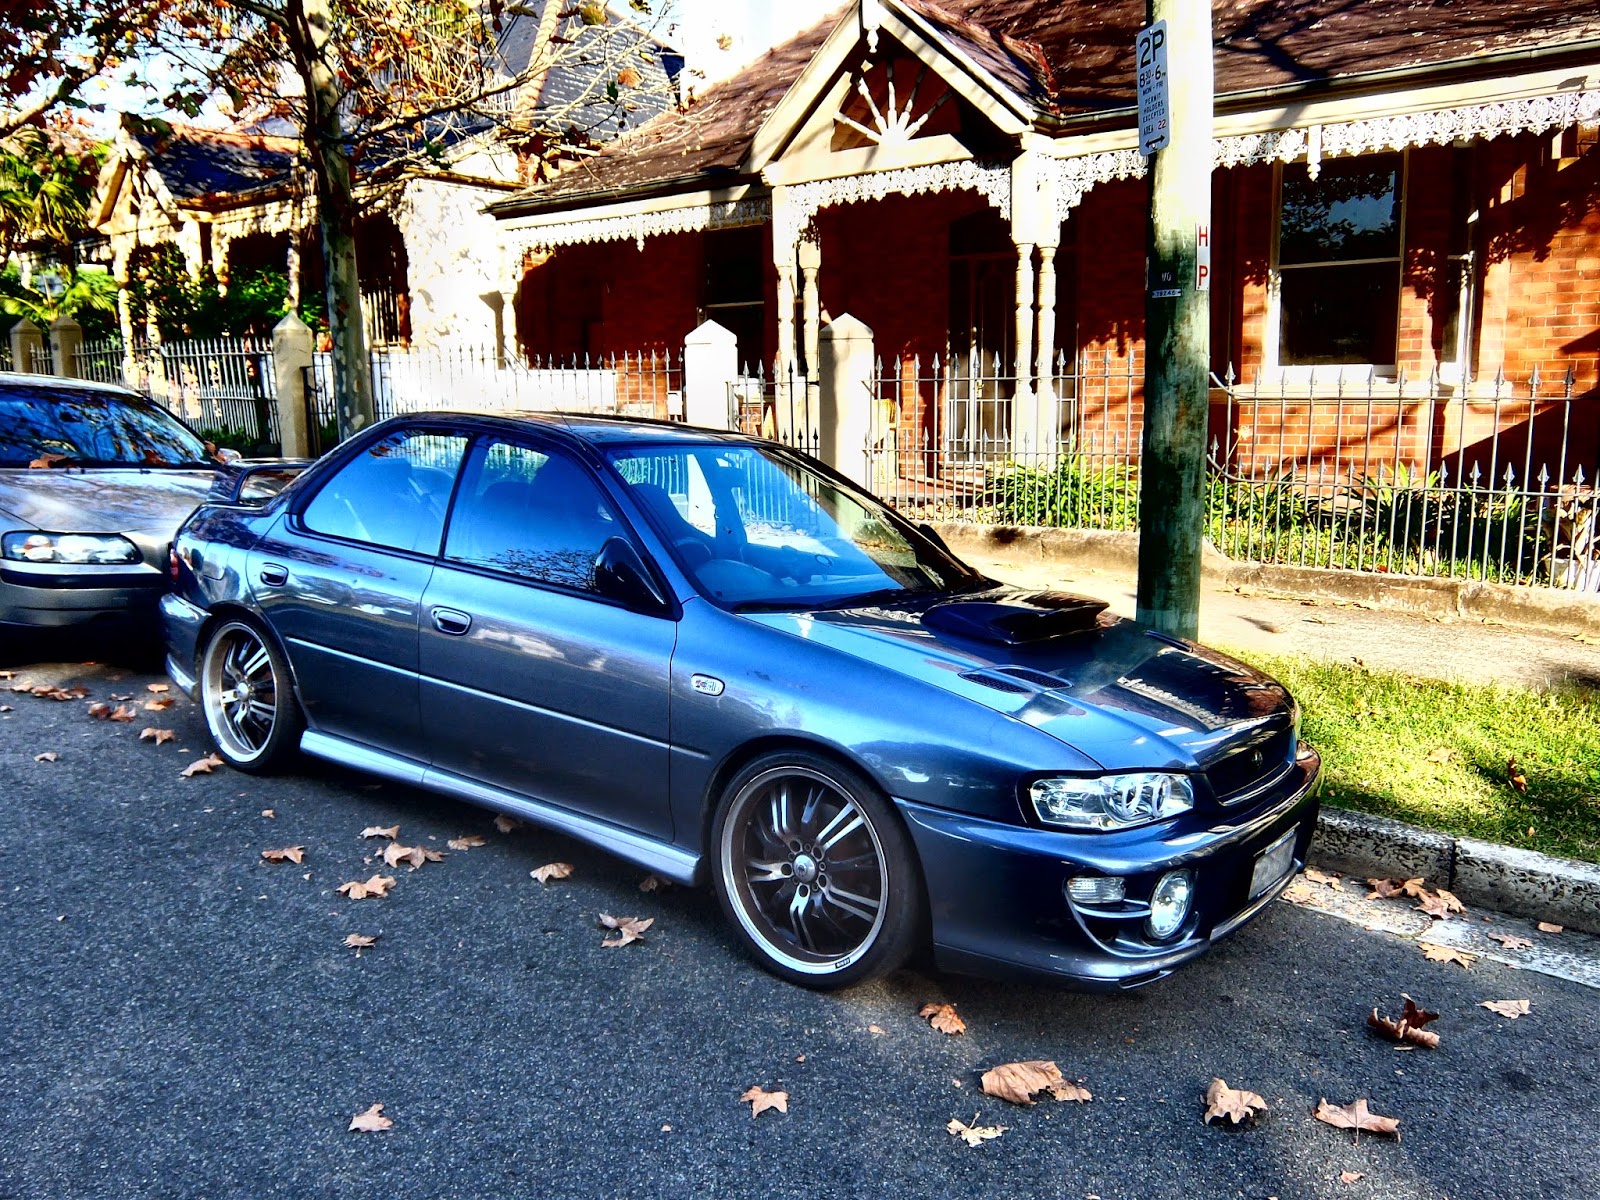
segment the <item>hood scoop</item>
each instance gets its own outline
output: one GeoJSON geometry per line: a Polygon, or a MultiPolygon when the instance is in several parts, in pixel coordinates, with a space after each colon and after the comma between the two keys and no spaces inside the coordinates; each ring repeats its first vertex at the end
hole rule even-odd
{"type": "Polygon", "coordinates": [[[1020,645],[1090,632],[1099,628],[1098,617],[1108,606],[1105,602],[1058,592],[1036,592],[1005,595],[995,599],[954,600],[931,607],[920,617],[924,626],[936,632],[978,641],[1008,645],[1020,645]]]}

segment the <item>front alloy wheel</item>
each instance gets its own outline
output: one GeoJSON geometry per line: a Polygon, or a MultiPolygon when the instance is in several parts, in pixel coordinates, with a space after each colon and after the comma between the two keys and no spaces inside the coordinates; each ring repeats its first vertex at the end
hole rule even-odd
{"type": "Polygon", "coordinates": [[[233,767],[249,772],[263,772],[275,764],[296,744],[300,720],[285,661],[272,641],[251,624],[233,619],[217,629],[206,645],[200,669],[200,700],[207,724],[220,756],[233,767]]]}
{"type": "Polygon", "coordinates": [[[854,772],[810,754],[794,753],[768,757],[750,765],[732,782],[719,808],[716,882],[718,895],[741,937],[767,968],[786,979],[815,988],[839,988],[888,973],[905,959],[917,938],[921,909],[921,882],[907,836],[888,802],[854,772]]]}

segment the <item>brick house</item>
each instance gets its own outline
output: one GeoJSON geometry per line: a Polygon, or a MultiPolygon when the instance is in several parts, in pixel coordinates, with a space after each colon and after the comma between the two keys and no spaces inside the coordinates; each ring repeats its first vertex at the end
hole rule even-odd
{"type": "MultiPolygon", "coordinates": [[[[1138,0],[859,0],[768,54],[685,110],[663,115],[552,181],[491,206],[517,283],[515,332],[526,355],[599,354],[674,344],[709,317],[735,332],[742,357],[817,378],[819,328],[847,312],[874,330],[902,447],[946,444],[983,398],[982,432],[1004,438],[1037,429],[1041,444],[1093,428],[1137,444],[1143,354],[1146,161],[1137,151],[1133,43],[1146,9],[1138,0]],[[952,359],[969,378],[950,388],[952,359]]],[[[1433,460],[1519,426],[1554,461],[1553,437],[1594,462],[1600,438],[1594,403],[1533,429],[1542,410],[1523,385],[1536,369],[1547,387],[1592,393],[1600,349],[1600,11],[1563,0],[1300,0],[1221,0],[1215,5],[1212,342],[1215,371],[1271,393],[1275,405],[1221,405],[1212,418],[1229,445],[1308,465],[1327,447],[1360,444],[1369,460],[1424,449],[1433,460]],[[1500,369],[1521,384],[1522,407],[1477,397],[1500,369]]]]}

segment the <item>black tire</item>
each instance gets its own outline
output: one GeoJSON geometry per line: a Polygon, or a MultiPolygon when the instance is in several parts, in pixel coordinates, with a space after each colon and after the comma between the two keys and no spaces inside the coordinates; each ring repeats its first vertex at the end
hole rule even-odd
{"type": "Polygon", "coordinates": [[[899,967],[918,945],[925,903],[922,878],[910,839],[888,799],[857,771],[816,753],[797,750],[769,754],[750,763],[728,784],[718,806],[713,827],[713,879],[720,902],[741,942],[767,970],[791,982],[818,990],[834,990],[881,977],[899,967]]]}
{"type": "Polygon", "coordinates": [[[260,775],[282,765],[297,749],[304,721],[293,691],[288,664],[273,638],[251,621],[235,618],[222,622],[208,638],[199,663],[199,701],[218,754],[234,769],[260,775]]]}

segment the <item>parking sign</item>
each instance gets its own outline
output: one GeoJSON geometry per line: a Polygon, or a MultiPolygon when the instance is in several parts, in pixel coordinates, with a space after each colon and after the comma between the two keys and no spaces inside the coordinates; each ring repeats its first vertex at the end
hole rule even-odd
{"type": "Polygon", "coordinates": [[[1138,115],[1141,154],[1148,156],[1167,146],[1170,139],[1166,21],[1161,20],[1140,31],[1136,40],[1138,115]]]}

